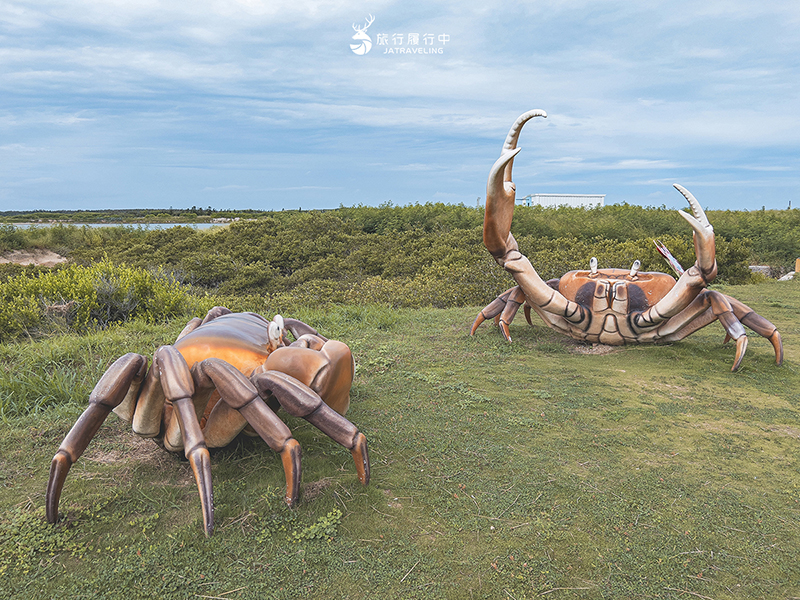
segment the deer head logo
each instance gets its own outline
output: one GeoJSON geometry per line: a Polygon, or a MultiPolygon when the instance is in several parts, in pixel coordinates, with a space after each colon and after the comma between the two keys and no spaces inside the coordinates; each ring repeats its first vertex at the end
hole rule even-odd
{"type": "Polygon", "coordinates": [[[372,40],[366,32],[369,26],[374,22],[375,18],[370,14],[368,18],[365,20],[365,24],[362,28],[353,23],[353,29],[357,32],[351,38],[357,42],[355,43],[351,43],[350,47],[353,52],[358,55],[364,55],[369,52],[372,46],[372,40]]]}

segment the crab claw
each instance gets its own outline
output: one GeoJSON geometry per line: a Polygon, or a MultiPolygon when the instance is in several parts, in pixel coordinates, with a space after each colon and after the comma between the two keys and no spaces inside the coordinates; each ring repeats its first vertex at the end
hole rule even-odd
{"type": "Polygon", "coordinates": [[[505,151],[494,164],[490,172],[487,185],[487,203],[485,216],[483,241],[490,253],[497,259],[505,255],[509,249],[513,249],[516,244],[509,244],[509,236],[511,224],[513,217],[516,188],[513,182],[508,179],[504,178],[504,174],[511,166],[516,155],[520,152],[520,147],[510,151],[505,151]]]}
{"type": "MultiPolygon", "coordinates": [[[[537,117],[547,118],[547,114],[544,110],[538,109],[533,109],[520,115],[510,129],[505,141],[504,144],[503,152],[516,148],[519,136],[523,125],[532,118],[537,117]]],[[[509,173],[509,180],[510,178],[510,171],[509,173]]]]}
{"type": "Polygon", "coordinates": [[[717,267],[715,256],[715,243],[714,230],[700,204],[692,194],[685,188],[678,184],[673,185],[689,202],[693,215],[681,210],[677,211],[690,225],[694,232],[694,241],[697,264],[705,281],[710,282],[716,277],[717,267]]]}
{"type": "Polygon", "coordinates": [[[490,172],[487,184],[486,209],[484,224],[484,244],[492,255],[499,260],[511,250],[516,250],[516,243],[510,235],[510,228],[513,216],[516,189],[512,179],[513,160],[520,150],[517,146],[520,133],[525,123],[535,117],[547,117],[546,111],[537,109],[526,112],[516,119],[508,133],[500,156],[494,164],[490,172]]]}

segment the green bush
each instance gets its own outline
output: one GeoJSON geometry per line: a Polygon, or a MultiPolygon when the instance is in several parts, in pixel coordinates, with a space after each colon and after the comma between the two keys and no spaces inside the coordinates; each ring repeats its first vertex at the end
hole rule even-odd
{"type": "Polygon", "coordinates": [[[191,302],[187,289],[162,272],[113,264],[108,258],[88,266],[72,265],[30,276],[25,273],[9,277],[0,284],[0,339],[12,337],[44,325],[48,319],[60,321],[76,331],[84,331],[93,327],[105,327],[112,323],[122,322],[132,318],[139,318],[149,322],[165,320],[188,312],[191,302]]]}
{"type": "Polygon", "coordinates": [[[6,224],[0,224],[0,252],[22,248],[25,244],[25,239],[21,231],[17,229],[12,225],[6,224]]]}
{"type": "MultiPolygon", "coordinates": [[[[259,295],[280,305],[323,305],[341,302],[378,302],[394,306],[453,306],[485,303],[514,283],[495,263],[482,243],[483,209],[434,203],[397,207],[388,204],[380,207],[356,207],[327,211],[287,211],[263,213],[261,218],[237,222],[226,227],[200,231],[183,226],[161,231],[129,227],[93,228],[68,226],[40,227],[17,232],[12,226],[0,230],[0,242],[21,247],[47,247],[69,255],[74,262],[89,265],[104,259],[144,270],[159,268],[174,278],[214,295],[259,295]]],[[[662,240],[685,268],[696,262],[690,227],[671,209],[616,205],[590,209],[576,208],[518,207],[511,227],[523,251],[544,280],[559,277],[569,270],[588,268],[590,257],[596,256],[601,267],[629,268],[636,259],[641,260],[643,271],[670,271],[651,241],[662,240]]],[[[749,264],[771,264],[783,271],[800,248],[798,211],[708,212],[716,231],[718,283],[738,284],[750,282],[749,264]]],[[[101,283],[98,294],[112,296],[114,309],[101,316],[99,322],[123,319],[133,308],[137,296],[121,297],[101,283]]],[[[13,273],[15,269],[0,269],[0,274],[13,273]]]]}

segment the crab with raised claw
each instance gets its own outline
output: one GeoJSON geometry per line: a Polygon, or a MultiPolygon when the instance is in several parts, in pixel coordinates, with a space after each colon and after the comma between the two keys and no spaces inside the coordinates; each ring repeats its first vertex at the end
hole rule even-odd
{"type": "Polygon", "coordinates": [[[159,347],[148,370],[148,358],[129,352],[111,365],[94,388],[87,408],[69,432],[52,460],[46,496],[46,519],[51,523],[57,522],[59,499],[70,467],[76,462],[111,411],[131,424],[136,435],[154,438],[169,451],[184,451],[194,473],[201,501],[205,535],[211,535],[214,527],[213,500],[209,447],[226,447],[241,431],[260,436],[281,457],[286,479],[286,501],[291,507],[299,497],[301,448],[286,425],[274,413],[279,408],[304,419],[352,452],[359,480],[365,485],[369,482],[370,470],[366,438],[344,415],[349,406],[355,364],[350,349],[344,343],[327,339],[302,321],[275,316],[271,321],[255,313],[233,313],[227,308],[215,307],[202,319],[191,319],[174,344],[159,347]],[[296,340],[288,343],[287,329],[296,340]]]}
{"type": "Polygon", "coordinates": [[[747,337],[743,324],[770,341],[774,349],[777,364],[782,364],[783,352],[780,334],[773,324],[736,299],[706,287],[717,275],[714,231],[699,203],[689,191],[679,185],[674,186],[689,202],[693,214],[677,211],[692,227],[697,261],[685,271],[662,244],[655,243],[679,275],[678,281],[666,273],[639,272],[640,262],[636,261],[631,269],[597,269],[597,259],[591,258],[589,271],[570,271],[558,279],[543,281],[526,256],[519,252],[518,245],[510,231],[515,203],[515,186],[512,180],[513,161],[521,149],[516,146],[523,126],[531,118],[548,116],[541,110],[532,110],[521,115],[510,129],[500,157],[494,164],[488,177],[483,238],[485,246],[499,264],[514,277],[517,285],[499,296],[479,313],[471,329],[472,336],[484,320],[494,318],[506,339],[511,340],[508,326],[520,306],[524,304],[527,321],[531,324],[530,311],[535,311],[549,327],[577,340],[614,345],[678,341],[718,319],[726,332],[725,342],[736,339],[736,353],[732,371],[739,369],[747,347],[747,337]]]}

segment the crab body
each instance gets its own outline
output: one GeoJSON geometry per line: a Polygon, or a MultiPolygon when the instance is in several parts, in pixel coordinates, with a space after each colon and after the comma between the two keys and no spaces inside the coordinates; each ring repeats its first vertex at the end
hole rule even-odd
{"type": "Polygon", "coordinates": [[[354,373],[354,360],[347,345],[326,338],[304,323],[276,316],[272,321],[254,313],[235,313],[217,306],[202,321],[198,318],[189,322],[173,345],[159,347],[148,370],[148,358],[131,352],[112,364],[91,393],[89,405],[63,441],[52,462],[46,497],[47,520],[56,523],[61,492],[70,466],[76,462],[111,411],[130,423],[135,434],[156,439],[169,451],[184,451],[193,469],[201,499],[205,532],[211,535],[214,525],[209,447],[221,447],[230,443],[241,431],[259,436],[281,456],[287,482],[286,501],[292,506],[298,497],[300,478],[300,448],[287,426],[274,414],[279,408],[303,418],[352,452],[359,478],[366,485],[369,480],[369,462],[365,437],[344,415],[349,406],[349,395],[354,373]],[[296,340],[288,344],[287,329],[296,340]]]}
{"type": "Polygon", "coordinates": [[[533,110],[520,116],[509,131],[500,157],[493,166],[488,179],[483,237],[485,246],[500,265],[513,276],[517,285],[499,296],[478,314],[471,329],[473,335],[484,320],[494,318],[506,339],[511,342],[509,326],[520,306],[524,305],[526,317],[530,323],[530,312],[535,311],[548,326],[577,340],[611,345],[678,341],[718,319],[726,331],[726,341],[736,339],[736,354],[732,370],[738,370],[747,347],[746,325],[772,343],[778,364],[782,363],[783,351],[780,335],[774,325],[734,298],[707,288],[717,275],[714,231],[699,203],[689,191],[676,184],[675,188],[689,201],[692,213],[677,211],[692,227],[697,261],[686,271],[659,242],[655,244],[680,276],[677,280],[664,273],[639,272],[640,264],[637,260],[631,269],[598,269],[596,257],[590,260],[590,271],[572,271],[555,280],[543,281],[526,256],[521,253],[510,229],[513,217],[516,189],[511,177],[514,159],[520,151],[517,143],[523,124],[535,117],[546,117],[545,111],[533,110]]]}
{"type": "Polygon", "coordinates": [[[637,335],[629,319],[630,314],[646,310],[664,297],[675,284],[675,279],[668,274],[655,272],[641,272],[631,276],[630,270],[622,269],[601,269],[594,273],[590,271],[571,271],[562,276],[558,281],[558,290],[564,297],[589,310],[591,320],[585,328],[572,326],[568,320],[563,321],[563,326],[568,327],[570,336],[590,342],[611,345],[618,345],[637,342],[637,335]]]}
{"type": "Polygon", "coordinates": [[[271,322],[254,313],[229,313],[216,318],[181,338],[174,345],[186,361],[190,369],[197,363],[212,357],[224,360],[248,377],[257,371],[276,370],[291,376],[313,389],[324,399],[326,404],[342,415],[346,414],[350,403],[349,394],[354,372],[354,362],[349,349],[344,343],[334,340],[326,340],[318,350],[300,346],[284,346],[273,349],[270,345],[269,331],[271,322]]]}

